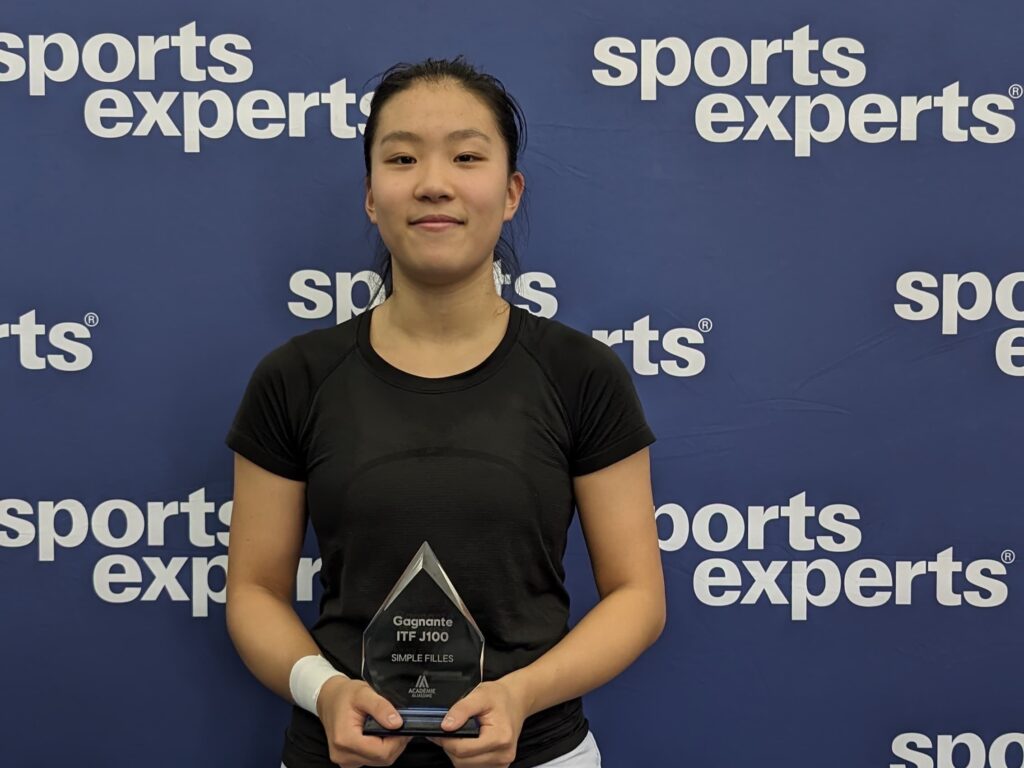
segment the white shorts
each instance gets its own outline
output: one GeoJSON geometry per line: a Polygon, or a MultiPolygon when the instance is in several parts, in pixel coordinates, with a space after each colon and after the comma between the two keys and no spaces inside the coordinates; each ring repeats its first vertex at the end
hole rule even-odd
{"type": "MultiPolygon", "coordinates": [[[[591,731],[585,738],[578,747],[566,754],[541,764],[536,768],[601,768],[601,755],[597,743],[591,731]]],[[[288,768],[282,761],[280,768],[288,768]]]]}
{"type": "Polygon", "coordinates": [[[591,731],[587,735],[578,747],[566,754],[541,764],[538,768],[601,768],[601,755],[597,743],[591,731]]]}

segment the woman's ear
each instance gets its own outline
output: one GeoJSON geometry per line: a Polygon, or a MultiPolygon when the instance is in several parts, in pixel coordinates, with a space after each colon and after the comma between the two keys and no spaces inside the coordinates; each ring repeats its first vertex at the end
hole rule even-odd
{"type": "Polygon", "coordinates": [[[365,196],[364,207],[367,214],[373,224],[377,224],[373,200],[372,189],[369,177],[368,176],[364,178],[365,184],[365,196]]]}
{"type": "Polygon", "coordinates": [[[518,208],[525,185],[525,178],[522,172],[517,171],[510,175],[507,190],[506,209],[504,221],[511,221],[518,208]]]}

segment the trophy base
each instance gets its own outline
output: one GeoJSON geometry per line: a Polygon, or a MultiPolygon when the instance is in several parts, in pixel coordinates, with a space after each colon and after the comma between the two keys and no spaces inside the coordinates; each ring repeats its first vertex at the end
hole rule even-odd
{"type": "Polygon", "coordinates": [[[430,736],[468,738],[479,737],[480,727],[477,718],[472,717],[460,728],[454,731],[446,731],[441,728],[441,723],[448,710],[441,708],[409,708],[397,710],[404,720],[402,726],[396,729],[387,728],[381,725],[371,716],[367,716],[363,728],[363,735],[394,736],[430,736]]]}

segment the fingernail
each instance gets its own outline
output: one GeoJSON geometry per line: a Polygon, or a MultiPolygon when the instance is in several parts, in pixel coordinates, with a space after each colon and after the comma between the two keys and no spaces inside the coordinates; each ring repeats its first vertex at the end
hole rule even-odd
{"type": "Polygon", "coordinates": [[[446,716],[443,720],[442,723],[442,727],[446,726],[450,726],[453,722],[453,720],[450,716],[446,716]]]}
{"type": "Polygon", "coordinates": [[[388,716],[388,722],[392,724],[397,724],[401,721],[398,715],[393,713],[388,716]]]}

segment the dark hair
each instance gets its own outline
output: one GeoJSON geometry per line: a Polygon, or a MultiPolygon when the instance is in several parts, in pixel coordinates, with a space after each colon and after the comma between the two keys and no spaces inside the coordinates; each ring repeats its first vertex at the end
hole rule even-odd
{"type": "MultiPolygon", "coordinates": [[[[392,97],[420,81],[439,84],[448,81],[454,81],[479,98],[492,113],[507,149],[508,176],[518,170],[518,159],[526,144],[526,123],[520,106],[497,78],[477,70],[460,55],[452,59],[427,59],[417,64],[397,63],[380,74],[381,80],[373,94],[370,112],[365,124],[363,150],[366,173],[364,184],[371,178],[371,151],[381,109],[392,97]]],[[[505,222],[495,248],[494,259],[510,277],[509,291],[521,273],[514,245],[515,239],[509,222],[505,222]]],[[[383,280],[370,298],[367,306],[372,306],[383,287],[387,298],[393,290],[391,254],[378,232],[374,269],[383,280]]],[[[519,205],[525,215],[525,190],[519,205]]],[[[504,297],[506,286],[502,284],[500,294],[504,297]]]]}

